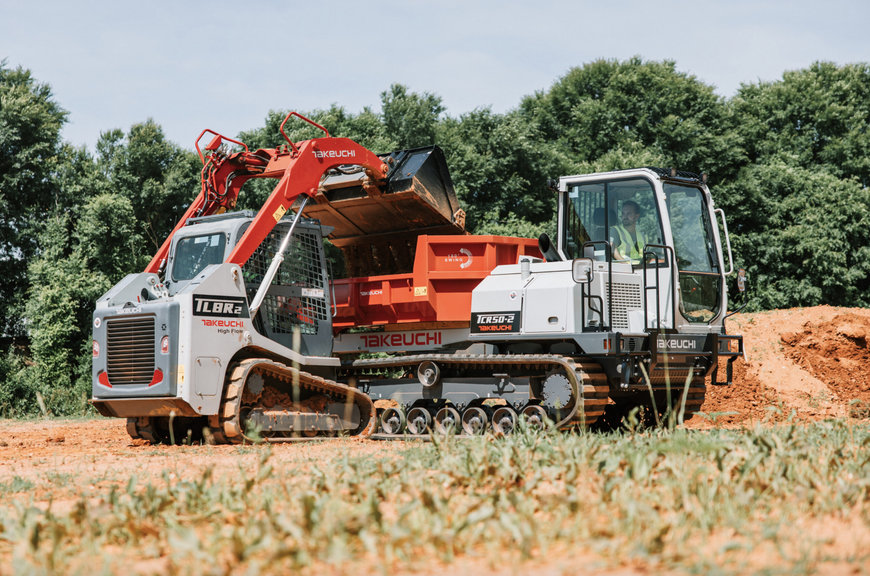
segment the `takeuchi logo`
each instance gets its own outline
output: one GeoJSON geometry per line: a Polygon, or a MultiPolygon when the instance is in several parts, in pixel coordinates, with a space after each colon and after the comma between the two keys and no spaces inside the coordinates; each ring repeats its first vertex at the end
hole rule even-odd
{"type": "Polygon", "coordinates": [[[325,151],[317,150],[313,150],[314,154],[316,158],[320,159],[343,158],[351,158],[355,157],[355,150],[329,150],[325,151]]]}
{"type": "Polygon", "coordinates": [[[690,339],[658,337],[657,342],[658,349],[676,350],[680,349],[687,350],[696,350],[698,347],[698,343],[694,340],[690,339]]]}

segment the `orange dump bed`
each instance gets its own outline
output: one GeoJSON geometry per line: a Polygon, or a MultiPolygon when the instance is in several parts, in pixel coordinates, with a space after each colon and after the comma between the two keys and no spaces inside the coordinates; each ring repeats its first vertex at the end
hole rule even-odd
{"type": "Polygon", "coordinates": [[[501,236],[432,236],[422,235],[417,238],[414,266],[412,273],[340,279],[333,282],[335,304],[337,312],[332,322],[336,332],[352,327],[392,324],[439,323],[470,323],[471,291],[498,265],[515,264],[522,255],[541,257],[536,240],[501,236]]]}

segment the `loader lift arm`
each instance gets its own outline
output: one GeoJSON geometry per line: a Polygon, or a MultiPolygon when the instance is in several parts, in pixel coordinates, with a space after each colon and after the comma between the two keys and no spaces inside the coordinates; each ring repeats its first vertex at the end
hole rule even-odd
{"type": "Polygon", "coordinates": [[[200,192],[163,243],[144,271],[158,274],[166,258],[175,233],[184,226],[189,218],[217,214],[234,208],[242,185],[251,178],[269,178],[280,180],[226,261],[243,266],[253,253],[299,196],[315,197],[321,178],[331,169],[345,165],[361,165],[370,183],[378,185],[385,179],[389,168],[377,155],[348,138],[331,137],[326,129],[296,112],[289,112],[281,124],[280,132],[288,144],[271,149],[259,149],[251,153],[245,144],[207,129],[202,132],[197,140],[196,147],[203,163],[200,192]],[[293,115],[324,131],[326,136],[294,143],[285,135],[284,126],[293,115]],[[227,154],[221,149],[224,140],[244,147],[243,151],[227,154]],[[207,132],[215,136],[203,150],[199,149],[199,142],[207,132]]]}

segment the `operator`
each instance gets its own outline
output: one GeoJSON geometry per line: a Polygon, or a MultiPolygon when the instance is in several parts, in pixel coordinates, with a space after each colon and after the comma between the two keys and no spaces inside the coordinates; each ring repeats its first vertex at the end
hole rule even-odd
{"type": "Polygon", "coordinates": [[[617,237],[614,249],[614,260],[630,261],[634,264],[640,263],[647,242],[643,234],[636,225],[641,216],[641,211],[639,205],[631,199],[623,203],[621,213],[621,224],[613,228],[617,237]]]}

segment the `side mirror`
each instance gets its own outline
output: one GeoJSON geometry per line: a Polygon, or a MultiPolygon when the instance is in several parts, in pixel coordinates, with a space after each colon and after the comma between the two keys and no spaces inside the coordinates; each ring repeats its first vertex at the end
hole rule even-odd
{"type": "Polygon", "coordinates": [[[593,260],[586,258],[573,259],[572,266],[572,276],[575,283],[585,283],[587,284],[592,282],[593,274],[593,260]]]}
{"type": "Polygon", "coordinates": [[[747,284],[747,276],[744,268],[740,268],[738,271],[737,280],[737,286],[740,293],[743,294],[745,293],[748,287],[747,284]]]}

